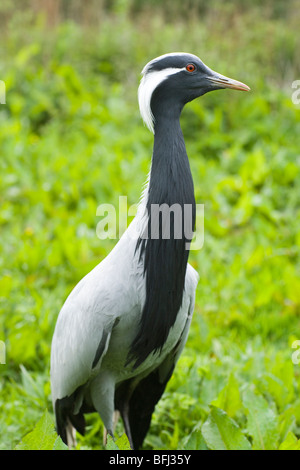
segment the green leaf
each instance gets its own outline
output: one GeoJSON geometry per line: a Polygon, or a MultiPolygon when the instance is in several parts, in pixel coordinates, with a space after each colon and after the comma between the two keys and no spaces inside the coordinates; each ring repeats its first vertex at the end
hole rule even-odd
{"type": "Polygon", "coordinates": [[[57,436],[56,440],[55,441],[53,446],[53,450],[69,450],[65,443],[64,443],[60,437],[61,436],[57,436]]]}
{"type": "Polygon", "coordinates": [[[278,420],[279,424],[278,425],[278,429],[281,441],[284,441],[287,436],[288,432],[294,428],[296,424],[296,415],[295,413],[296,409],[295,405],[292,405],[287,408],[279,415],[278,420]]]}
{"type": "Polygon", "coordinates": [[[54,424],[51,417],[46,410],[42,418],[38,422],[32,431],[25,435],[19,444],[15,448],[15,450],[67,450],[68,448],[57,434],[54,427],[54,424]]]}
{"type": "Polygon", "coordinates": [[[251,450],[251,445],[240,429],[234,420],[229,417],[226,412],[214,406],[211,406],[211,412],[202,427],[202,434],[209,449],[214,450],[251,450]]]}
{"type": "Polygon", "coordinates": [[[106,450],[131,450],[130,444],[126,434],[124,432],[121,436],[114,441],[114,440],[109,434],[107,437],[107,441],[106,450]]]}
{"type": "Polygon", "coordinates": [[[230,417],[234,417],[236,414],[236,412],[242,408],[242,403],[240,395],[238,383],[234,375],[230,374],[228,381],[224,388],[220,391],[218,398],[212,401],[211,404],[225,411],[230,417]]]}
{"type": "Polygon", "coordinates": [[[119,449],[122,450],[131,450],[130,444],[127,436],[124,432],[116,441],[116,443],[119,449]]]}
{"type": "Polygon", "coordinates": [[[191,433],[184,439],[182,447],[183,450],[208,450],[208,448],[204,440],[203,436],[201,432],[201,425],[197,424],[193,429],[191,433]]]}
{"type": "Polygon", "coordinates": [[[300,442],[292,432],[289,432],[287,435],[286,439],[280,444],[279,449],[280,450],[300,450],[300,442]]]}
{"type": "Polygon", "coordinates": [[[110,435],[107,435],[107,439],[106,450],[119,450],[119,448],[113,439],[110,435]]]}
{"type": "Polygon", "coordinates": [[[247,390],[243,397],[243,404],[248,412],[247,421],[247,430],[249,434],[253,439],[253,449],[268,450],[272,450],[277,448],[277,443],[279,438],[278,425],[278,417],[277,417],[267,401],[260,395],[256,395],[253,391],[247,390]]]}

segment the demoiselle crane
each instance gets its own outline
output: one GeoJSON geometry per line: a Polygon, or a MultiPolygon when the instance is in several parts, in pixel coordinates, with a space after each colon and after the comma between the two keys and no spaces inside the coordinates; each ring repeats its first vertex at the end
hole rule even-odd
{"type": "Polygon", "coordinates": [[[212,71],[195,55],[184,53],[171,53],[159,57],[151,61],[144,67],[138,93],[140,112],[145,123],[154,134],[154,143],[150,174],[135,218],[109,255],[78,283],[67,299],[59,314],[53,337],[51,352],[51,390],[57,430],[63,441],[70,445],[74,442],[74,428],[83,434],[85,426],[84,413],[98,411],[108,433],[113,436],[114,411],[119,410],[132,449],[140,448],[149,428],[153,411],[163,392],[186,342],[194,308],[195,294],[198,278],[196,271],[188,263],[189,245],[195,225],[195,205],[193,182],[180,123],[180,114],[185,104],[210,91],[226,88],[248,91],[248,86],[212,71]],[[185,222],[170,209],[190,207],[189,233],[182,229],[185,222]],[[160,211],[153,213],[152,208],[170,207],[169,218],[172,222],[167,237],[163,232],[166,224],[160,211]],[[151,236],[154,227],[156,236],[151,236]]]}

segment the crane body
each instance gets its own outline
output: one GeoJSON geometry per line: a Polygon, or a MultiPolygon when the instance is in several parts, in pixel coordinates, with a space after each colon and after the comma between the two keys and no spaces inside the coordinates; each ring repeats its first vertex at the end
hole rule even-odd
{"type": "Polygon", "coordinates": [[[74,429],[84,433],[84,413],[98,411],[108,433],[113,434],[113,422],[115,409],[119,411],[123,419],[125,430],[133,450],[141,447],[150,425],[152,413],[163,393],[186,342],[194,308],[198,274],[188,263],[189,247],[192,236],[186,235],[183,218],[176,222],[176,216],[171,214],[171,224],[168,237],[163,236],[164,221],[162,216],[154,217],[151,209],[154,205],[181,208],[190,207],[189,234],[195,229],[195,205],[193,181],[188,158],[179,120],[182,108],[189,101],[209,91],[220,88],[249,89],[246,85],[215,73],[207,67],[193,54],[175,53],[162,56],[148,63],[144,69],[139,91],[140,110],[144,121],[154,134],[154,142],[150,174],[136,216],[114,248],[107,257],[80,281],[68,297],[59,314],[53,338],[51,352],[51,383],[53,404],[58,432],[66,443],[73,444],[74,429]],[[155,237],[151,237],[153,228],[157,228],[155,237]]]}

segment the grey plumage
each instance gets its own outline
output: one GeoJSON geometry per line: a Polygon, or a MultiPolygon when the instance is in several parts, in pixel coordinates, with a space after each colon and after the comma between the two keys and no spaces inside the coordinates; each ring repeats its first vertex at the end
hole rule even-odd
{"type": "Polygon", "coordinates": [[[141,239],[151,224],[151,204],[178,204],[181,208],[190,203],[192,210],[191,231],[195,223],[195,204],[192,178],[179,121],[181,110],[187,102],[212,90],[222,88],[249,89],[246,85],[229,79],[213,72],[192,54],[175,53],[162,56],[150,62],[144,69],[139,92],[139,100],[141,115],[151,131],[155,134],[151,169],[148,183],[135,218],[109,255],[78,283],[67,299],[58,317],[51,348],[51,384],[53,405],[56,416],[57,430],[65,442],[71,443],[73,427],[84,433],[84,413],[97,410],[108,432],[113,435],[113,415],[116,408],[120,411],[132,448],[140,447],[149,428],[152,413],[163,392],[186,342],[194,308],[195,294],[198,278],[196,271],[187,263],[188,257],[186,243],[191,238],[183,236],[178,240],[173,227],[168,240],[164,239],[160,230],[158,239],[141,239]]]}

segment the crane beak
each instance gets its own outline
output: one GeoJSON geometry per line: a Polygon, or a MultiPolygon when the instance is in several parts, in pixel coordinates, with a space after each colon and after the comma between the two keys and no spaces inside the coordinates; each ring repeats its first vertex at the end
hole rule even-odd
{"type": "Polygon", "coordinates": [[[250,91],[250,88],[245,84],[222,75],[213,72],[213,75],[205,77],[207,78],[207,79],[219,88],[228,88],[243,91],[250,91]]]}

